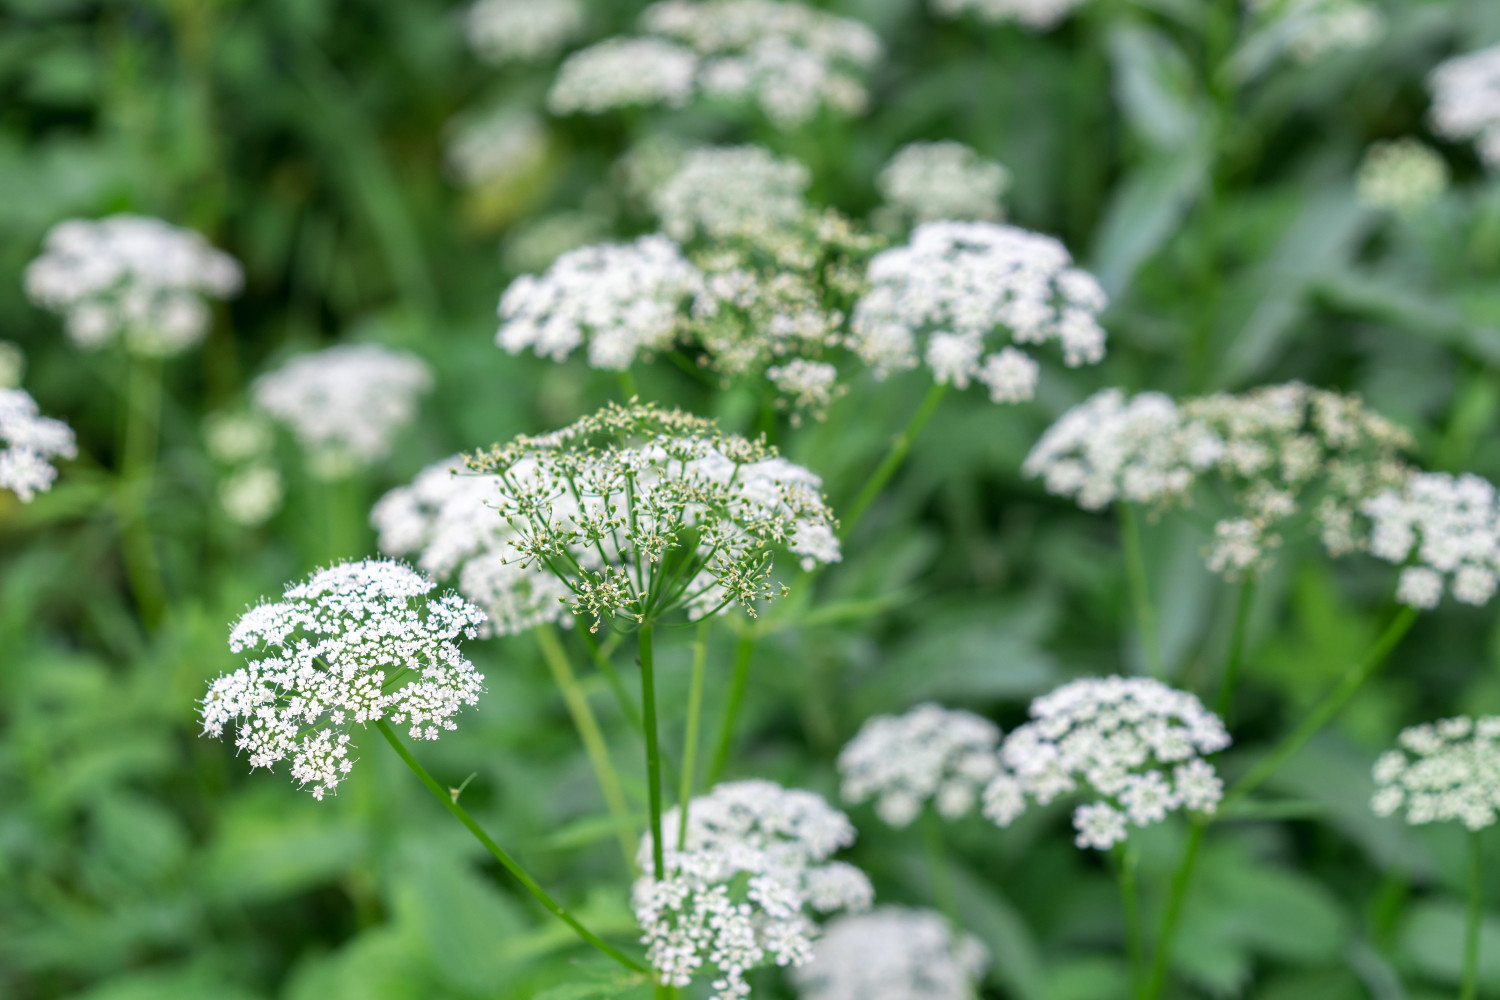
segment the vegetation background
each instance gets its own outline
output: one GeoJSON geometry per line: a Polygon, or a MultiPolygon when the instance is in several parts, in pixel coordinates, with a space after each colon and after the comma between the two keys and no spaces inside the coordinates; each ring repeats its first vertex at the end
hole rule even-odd
{"type": "MultiPolygon", "coordinates": [[[[997,408],[976,392],[950,394],[894,483],[817,586],[824,613],[761,644],[730,774],[835,793],[834,755],[867,716],[934,699],[1014,726],[1030,698],[1069,677],[1140,669],[1115,521],[1049,498],[1017,471],[1030,443],[1061,410],[1108,384],[1186,394],[1288,380],[1351,390],[1413,430],[1428,468],[1500,474],[1500,178],[1485,175],[1468,145],[1439,144],[1455,180],[1438,204],[1408,219],[1361,207],[1352,177],[1372,140],[1425,133],[1426,73],[1446,56],[1500,41],[1500,5],[1488,0],[1390,0],[1380,42],[1311,61],[1255,60],[1254,33],[1233,0],[1094,0],[1052,34],[935,19],[918,0],[843,0],[834,9],[874,26],[889,49],[873,75],[870,114],[781,134],[760,121],[695,110],[550,120],[546,163],[500,190],[463,191],[443,169],[443,142],[454,116],[504,104],[539,109],[556,65],[495,70],[467,51],[456,5],[438,0],[3,0],[0,4],[0,333],[28,353],[27,389],[79,431],[84,457],[31,506],[0,493],[0,995],[13,998],[371,1000],[532,997],[595,961],[487,860],[391,755],[371,748],[338,797],[320,804],[282,779],[250,774],[229,745],[199,740],[195,706],[208,679],[233,667],[226,627],[247,605],[327,560],[374,552],[365,514],[380,494],[446,454],[562,424],[620,394],[609,374],[502,353],[492,342],[499,292],[546,240],[639,233],[652,225],[611,165],[644,136],[761,143],[812,167],[815,198],[859,217],[878,202],[873,178],[893,150],[914,139],[957,138],[1011,169],[1010,220],[1060,237],[1111,292],[1109,357],[1099,368],[1045,370],[1036,403],[997,408]],[[248,281],[203,348],[169,364],[160,477],[149,514],[170,590],[170,609],[155,627],[142,622],[121,570],[111,468],[122,416],[121,365],[77,351],[22,293],[21,272],[53,223],[121,210],[199,229],[245,263],[248,281]],[[201,417],[241,401],[249,378],[295,352],[348,339],[376,340],[421,354],[439,381],[394,457],[329,503],[287,451],[288,503],[265,528],[247,532],[218,513],[201,417]]],[[[1448,996],[1458,976],[1464,855],[1461,830],[1413,829],[1369,813],[1370,763],[1404,725],[1461,712],[1500,712],[1500,634],[1491,612],[1448,603],[1422,619],[1383,675],[1270,785],[1279,814],[1245,812],[1210,838],[1174,957],[1176,994],[1318,1000],[1448,996]]],[[[420,751],[441,781],[469,783],[464,802],[597,930],[630,941],[627,881],[586,761],[531,637],[470,644],[489,692],[456,733],[420,751]]],[[[984,994],[1021,1000],[1107,1000],[1128,995],[1117,892],[1105,859],[1073,847],[1065,813],[1052,808],[1003,833],[975,816],[953,828],[962,915],[994,955],[984,994]]],[[[1395,572],[1366,558],[1335,563],[1290,543],[1257,593],[1227,775],[1237,774],[1377,635],[1395,572]]],[[[1235,592],[1202,568],[1202,528],[1180,517],[1145,526],[1148,567],[1173,682],[1211,692],[1227,640],[1235,592]]],[[[825,425],[779,430],[789,451],[824,476],[835,509],[851,497],[924,391],[918,378],[858,384],[825,425]]],[[[891,832],[861,808],[854,860],[873,875],[881,900],[932,903],[916,831],[891,832]]],[[[754,406],[661,365],[636,369],[643,393],[752,430],[754,406]]],[[[1158,906],[1184,830],[1166,823],[1144,832],[1141,877],[1148,915],[1158,906]]],[[[666,746],[679,747],[689,643],[682,632],[662,643],[666,746]]],[[[588,680],[635,795],[643,788],[637,751],[597,677],[588,680]]],[[[723,696],[735,633],[724,627],[710,639],[709,719],[723,696]]],[[[629,29],[641,4],[593,2],[590,39],[629,29]]],[[[1500,911],[1485,919],[1483,989],[1500,995],[1500,911]]],[[[758,995],[790,995],[775,970],[757,976],[758,995]]],[[[1500,908],[1500,866],[1490,867],[1487,898],[1500,908]]]]}

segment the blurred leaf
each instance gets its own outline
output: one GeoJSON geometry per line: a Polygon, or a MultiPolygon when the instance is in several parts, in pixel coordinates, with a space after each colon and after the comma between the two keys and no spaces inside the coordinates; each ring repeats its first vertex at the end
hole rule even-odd
{"type": "MultiPolygon", "coordinates": [[[[1434,900],[1417,903],[1409,910],[1398,935],[1400,954],[1423,975],[1446,985],[1457,985],[1461,979],[1465,920],[1465,905],[1457,900],[1434,900]]],[[[1480,954],[1480,983],[1486,990],[1500,989],[1500,918],[1486,912],[1481,927],[1480,954]]]]}

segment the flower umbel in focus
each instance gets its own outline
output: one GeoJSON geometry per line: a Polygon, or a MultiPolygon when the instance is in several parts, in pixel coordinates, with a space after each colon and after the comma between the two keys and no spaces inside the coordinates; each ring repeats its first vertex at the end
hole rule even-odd
{"type": "Polygon", "coordinates": [[[1357,179],[1357,190],[1360,201],[1368,207],[1408,214],[1415,212],[1433,201],[1443,193],[1448,183],[1448,170],[1445,162],[1438,153],[1420,141],[1409,137],[1392,141],[1376,143],[1369,148],[1359,168],[1357,179]]]}
{"type": "Polygon", "coordinates": [[[568,586],[573,613],[592,617],[594,631],[605,617],[641,624],[682,609],[694,620],[738,604],[753,616],[756,602],[773,599],[786,590],[769,580],[774,552],[782,547],[801,558],[804,569],[841,559],[832,513],[819,493],[821,481],[808,470],[782,459],[768,446],[719,431],[711,421],[649,405],[611,406],[550,435],[520,438],[470,459],[473,470],[498,476],[502,483],[500,510],[514,530],[522,567],[542,566],[568,586]]]}
{"type": "MultiPolygon", "coordinates": [[[[718,974],[712,982],[713,1000],[739,1000],[750,993],[745,973],[765,964],[796,967],[808,961],[819,929],[812,916],[868,909],[874,896],[868,877],[849,864],[829,860],[835,852],[854,843],[855,830],[846,817],[813,792],[785,789],[769,781],[752,780],[722,784],[690,802],[685,840],[678,842],[679,810],[674,808],[663,817],[664,879],[640,876],[633,889],[633,905],[650,961],[664,985],[687,987],[699,971],[711,967],[718,974]]],[[[640,866],[649,867],[653,853],[649,833],[640,847],[640,866]]]]}
{"type": "Polygon", "coordinates": [[[204,734],[217,737],[233,725],[236,747],[248,755],[252,769],[291,759],[291,778],[319,799],[336,788],[353,767],[351,730],[384,719],[407,728],[410,738],[435,740],[442,731],[457,728],[453,719],[464,706],[476,704],[484,680],[456,645],[461,637],[472,638],[484,615],[453,593],[431,597],[436,584],[400,563],[370,560],[333,566],[287,588],[281,600],[253,607],[232,627],[230,650],[245,655],[247,665],[214,681],[201,705],[204,734]]]}
{"type": "Polygon", "coordinates": [[[814,946],[812,959],[792,972],[792,979],[802,1000],[971,1000],[990,962],[986,948],[972,936],[956,933],[940,913],[897,906],[881,906],[868,913],[843,915],[831,920],[814,946]]]}
{"type": "Polygon", "coordinates": [[[1369,548],[1373,555],[1399,565],[1415,555],[1415,564],[1404,567],[1399,578],[1396,599],[1415,608],[1432,609],[1440,602],[1445,586],[1456,600],[1470,605],[1484,605],[1494,596],[1500,577],[1500,499],[1492,483],[1473,474],[1417,473],[1399,489],[1388,490],[1366,502],[1361,510],[1373,521],[1369,548]]]}
{"type": "Polygon", "coordinates": [[[170,357],[196,345],[206,336],[212,319],[207,299],[225,299],[239,292],[244,280],[235,259],[209,245],[200,235],[156,219],[130,215],[116,215],[98,221],[70,220],[53,227],[45,241],[43,253],[28,266],[25,277],[26,291],[33,302],[63,316],[68,337],[80,348],[93,351],[117,340],[132,354],[170,357]]]}
{"type": "Polygon", "coordinates": [[[554,56],[583,30],[585,10],[580,0],[477,0],[464,15],[464,27],[470,46],[484,61],[497,65],[540,61],[554,56]]]}
{"type": "Polygon", "coordinates": [[[998,221],[1003,215],[1001,200],[1010,183],[1010,173],[1000,164],[982,157],[970,147],[955,141],[946,140],[934,142],[915,142],[902,147],[883,168],[876,182],[885,202],[884,210],[898,218],[919,223],[943,220],[998,221]]]}
{"type": "Polygon", "coordinates": [[[73,430],[62,421],[42,416],[34,399],[20,388],[0,388],[0,487],[13,492],[22,503],[30,502],[38,492],[49,491],[58,473],[52,463],[58,458],[71,459],[77,456],[76,440],[73,430]]]}
{"type": "Polygon", "coordinates": [[[1420,824],[1458,820],[1473,832],[1495,824],[1500,806],[1500,717],[1491,716],[1474,719],[1462,716],[1407,728],[1399,735],[1399,747],[1380,756],[1372,771],[1378,787],[1370,805],[1378,815],[1389,816],[1404,808],[1408,824],[1420,824]]]}
{"type": "Polygon", "coordinates": [[[1221,721],[1193,695],[1170,688],[1155,679],[1113,677],[1075,680],[1031,702],[1030,721],[1009,733],[1000,749],[1004,771],[985,789],[983,812],[999,826],[1007,826],[1026,809],[1028,800],[1044,805],[1061,796],[1078,793],[1092,800],[1076,808],[1073,817],[1078,847],[1105,850],[1127,838],[1129,826],[1147,826],[1182,808],[1211,815],[1222,796],[1222,782],[1204,757],[1228,747],[1231,739],[1221,721]]]}
{"type": "Polygon", "coordinates": [[[998,726],[970,712],[948,710],[928,702],[900,716],[879,716],[868,719],[839,755],[838,766],[842,781],[840,795],[845,802],[857,804],[874,799],[878,816],[893,827],[905,827],[914,821],[929,801],[944,819],[955,820],[971,811],[982,791],[1001,768],[996,750],[1001,734],[998,726]]]}
{"type": "Polygon", "coordinates": [[[310,473],[322,479],[340,479],[387,457],[396,434],[416,418],[419,398],[430,390],[434,379],[427,365],[415,356],[374,344],[341,345],[293,358],[277,370],[259,376],[252,385],[253,402],[263,412],[287,427],[304,451],[310,473]]]}
{"type": "Polygon", "coordinates": [[[1480,160],[1492,171],[1500,170],[1500,44],[1446,61],[1438,66],[1428,78],[1433,97],[1430,119],[1431,126],[1437,134],[1454,141],[1474,140],[1480,160]]]}

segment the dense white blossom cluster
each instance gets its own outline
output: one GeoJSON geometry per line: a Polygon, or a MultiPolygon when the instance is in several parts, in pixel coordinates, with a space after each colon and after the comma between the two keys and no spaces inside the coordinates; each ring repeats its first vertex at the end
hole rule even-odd
{"type": "Polygon", "coordinates": [[[23,503],[32,501],[36,493],[49,491],[58,474],[53,462],[58,458],[73,459],[77,454],[75,434],[63,421],[42,416],[34,399],[20,388],[0,388],[0,487],[14,493],[23,503]]]}
{"type": "Polygon", "coordinates": [[[1191,694],[1173,689],[1153,679],[1113,677],[1075,680],[1031,702],[1030,721],[1008,734],[999,752],[1004,769],[984,791],[984,814],[1000,826],[1008,826],[1032,801],[1044,805],[1059,797],[1078,792],[1092,800],[1076,808],[1073,817],[1078,847],[1104,850],[1127,838],[1129,825],[1147,826],[1180,809],[1212,814],[1222,796],[1222,782],[1204,757],[1228,747],[1231,739],[1221,721],[1191,694]]]}
{"type": "Polygon", "coordinates": [[[840,795],[845,802],[859,804],[874,799],[878,816],[893,827],[905,827],[915,820],[929,801],[944,819],[955,820],[969,813],[982,791],[1001,769],[996,752],[1001,729],[980,716],[927,703],[899,716],[879,716],[868,719],[839,755],[838,766],[842,781],[840,795]]]}
{"type": "Polygon", "coordinates": [[[750,993],[745,973],[764,964],[797,967],[809,960],[818,928],[812,916],[869,909],[874,893],[867,876],[848,864],[829,860],[835,852],[854,843],[855,830],[846,817],[813,792],[786,789],[766,780],[725,783],[690,801],[686,837],[678,841],[680,818],[676,807],[663,816],[664,877],[658,882],[650,872],[654,855],[649,833],[640,846],[639,863],[646,873],[634,884],[633,905],[650,961],[663,984],[686,988],[700,970],[710,967],[718,973],[712,982],[713,1000],[739,1000],[750,993]]]}
{"type": "Polygon", "coordinates": [[[868,913],[841,915],[828,923],[821,938],[814,945],[812,960],[793,971],[792,978],[802,1000],[971,1000],[989,964],[989,953],[972,935],[955,933],[941,913],[898,906],[882,906],[868,913]]]}
{"type": "Polygon", "coordinates": [[[1066,249],[1055,239],[1010,226],[981,222],[931,222],[917,227],[908,244],[879,253],[868,266],[869,291],[856,303],[851,324],[851,347],[880,377],[926,363],[935,381],[965,389],[974,380],[988,387],[993,402],[1016,402],[1032,398],[1040,366],[1017,346],[1058,340],[1068,366],[1097,363],[1105,353],[1105,334],[1096,317],[1106,304],[1105,294],[1091,274],[1074,267],[1066,249]]]}
{"type": "Polygon", "coordinates": [[[1404,807],[1409,824],[1459,820],[1470,830],[1477,831],[1495,824],[1500,806],[1500,717],[1488,716],[1476,720],[1460,716],[1404,729],[1399,738],[1399,747],[1380,756],[1373,771],[1377,789],[1372,800],[1372,809],[1381,816],[1390,816],[1404,807]]]}
{"type": "Polygon", "coordinates": [[[930,0],[931,9],[940,17],[955,18],[968,14],[983,22],[990,23],[1014,22],[1031,31],[1047,31],[1054,28],[1086,0],[930,0]]]}
{"type": "Polygon", "coordinates": [[[1447,187],[1449,175],[1446,163],[1435,150],[1416,139],[1404,138],[1393,141],[1375,143],[1369,149],[1360,165],[1357,177],[1357,193],[1361,202],[1370,208],[1407,213],[1415,212],[1438,198],[1447,187]]]}
{"type": "Polygon", "coordinates": [[[416,416],[420,398],[433,387],[433,375],[425,363],[413,355],[374,344],[341,345],[291,359],[279,369],[259,376],[251,386],[255,407],[288,428],[306,454],[310,472],[322,478],[339,478],[386,458],[397,433],[410,424],[416,416]]]}
{"type": "Polygon", "coordinates": [[[205,299],[225,299],[239,292],[244,278],[237,262],[196,234],[157,219],[118,214],[101,220],[71,220],[56,225],[47,235],[42,254],[28,266],[25,276],[26,291],[33,302],[64,316],[68,336],[79,347],[94,351],[118,339],[130,353],[148,356],[171,356],[198,344],[208,332],[212,316],[205,299]]]}
{"type": "Polygon", "coordinates": [[[589,362],[595,368],[625,370],[639,356],[670,347],[677,333],[677,320],[681,304],[698,285],[702,277],[667,237],[651,234],[628,244],[596,244],[562,254],[542,276],[524,275],[511,284],[500,299],[497,345],[514,354],[530,348],[537,356],[561,361],[586,342],[589,362]]]}
{"type": "Polygon", "coordinates": [[[406,727],[410,738],[431,740],[456,727],[453,719],[464,706],[476,704],[484,680],[456,645],[461,636],[472,638],[484,615],[454,594],[430,596],[436,584],[400,563],[373,560],[335,565],[287,588],[281,601],[260,604],[246,612],[233,627],[228,641],[232,651],[246,656],[246,666],[213,681],[202,703],[203,734],[217,737],[232,725],[237,748],[247,754],[253,771],[290,758],[292,778],[319,799],[336,788],[353,767],[351,729],[382,720],[406,727]]]}
{"type": "Polygon", "coordinates": [[[757,145],[725,147],[705,147],[689,151],[676,171],[655,192],[651,201],[665,232],[681,243],[700,235],[715,238],[738,236],[788,226],[808,212],[804,194],[812,178],[806,167],[793,159],[779,157],[757,145]]]}
{"type": "Polygon", "coordinates": [[[463,25],[471,47],[485,61],[498,64],[541,61],[556,55],[570,41],[582,32],[586,11],[580,0],[479,0],[466,11],[463,25]]]}
{"type": "Polygon", "coordinates": [[[1454,141],[1474,140],[1480,159],[1492,170],[1500,170],[1500,44],[1449,60],[1438,66],[1428,79],[1433,98],[1430,119],[1431,126],[1437,134],[1454,141]]]}
{"type": "Polygon", "coordinates": [[[804,569],[841,560],[833,515],[820,494],[821,480],[809,471],[782,458],[766,445],[723,433],[710,421],[651,405],[611,406],[550,435],[521,437],[469,460],[475,471],[497,475],[502,481],[499,508],[515,531],[522,566],[545,568],[568,586],[573,613],[592,617],[595,631],[603,618],[619,615],[636,624],[682,609],[694,619],[739,605],[753,616],[756,602],[775,598],[786,590],[769,582],[774,551],[781,547],[800,557],[804,569]]]}
{"type": "Polygon", "coordinates": [[[1193,487],[1206,481],[1222,487],[1235,510],[1217,521],[1207,559],[1210,569],[1230,577],[1263,568],[1281,541],[1280,528],[1301,511],[1311,518],[1325,547],[1337,557],[1367,544],[1360,518],[1365,501],[1405,481],[1410,472],[1399,456],[1411,443],[1405,431],[1364,407],[1359,399],[1292,382],[1239,394],[1217,394],[1175,402],[1161,394],[1145,393],[1129,400],[1118,390],[1103,390],[1067,413],[1045,432],[1023,464],[1023,474],[1042,477],[1049,492],[1074,498],[1085,509],[1099,509],[1118,500],[1160,508],[1191,503],[1193,487]]]}
{"type": "Polygon", "coordinates": [[[957,141],[946,140],[934,142],[915,142],[902,147],[883,168],[877,180],[877,186],[888,210],[904,220],[922,222],[945,220],[997,221],[1003,215],[1001,200],[1010,183],[1010,174],[1001,164],[984,158],[971,148],[957,141]]]}
{"type": "Polygon", "coordinates": [[[501,512],[501,478],[469,472],[462,456],[454,456],[427,467],[408,485],[389,491],[373,508],[370,520],[377,533],[380,551],[391,556],[415,556],[419,569],[437,579],[456,577],[458,592],[485,612],[487,620],[481,631],[485,636],[520,633],[543,623],[570,620],[564,603],[571,593],[559,579],[540,565],[528,565],[516,545],[516,534],[501,512]]]}
{"type": "Polygon", "coordinates": [[[26,357],[20,346],[10,341],[0,341],[0,389],[10,389],[19,388],[26,368],[26,357]]]}
{"type": "Polygon", "coordinates": [[[533,114],[503,109],[497,112],[455,123],[446,147],[446,159],[451,174],[459,183],[470,187],[499,183],[512,183],[533,174],[545,164],[549,149],[548,134],[540,119],[533,114]]]}
{"type": "Polygon", "coordinates": [[[281,474],[271,459],[274,440],[273,428],[265,415],[255,411],[220,411],[208,415],[204,421],[204,440],[209,456],[224,469],[219,481],[217,492],[221,508],[232,521],[250,527],[262,525],[281,508],[284,492],[281,474]]]}
{"type": "Polygon", "coordinates": [[[1249,0],[1246,7],[1274,35],[1279,49],[1287,51],[1298,61],[1308,63],[1331,51],[1366,47],[1377,41],[1385,31],[1385,21],[1378,7],[1364,0],[1249,0]]]}
{"type": "Polygon", "coordinates": [[[1396,595],[1399,602],[1427,610],[1438,605],[1445,588],[1461,603],[1485,605],[1495,594],[1500,576],[1500,499],[1493,484],[1473,474],[1416,473],[1406,481],[1403,488],[1388,490],[1364,503],[1363,511],[1373,521],[1369,547],[1373,555],[1400,565],[1415,554],[1415,562],[1401,571],[1396,595]]]}
{"type": "Polygon", "coordinates": [[[691,50],[672,42],[656,38],[611,38],[570,55],[562,64],[547,97],[548,109],[557,114],[583,113],[596,114],[613,109],[638,105],[683,106],[691,98],[698,59],[691,50]]]}

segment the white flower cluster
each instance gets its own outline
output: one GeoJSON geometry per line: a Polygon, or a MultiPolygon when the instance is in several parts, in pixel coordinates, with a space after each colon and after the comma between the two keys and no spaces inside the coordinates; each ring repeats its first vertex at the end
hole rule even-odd
{"type": "Polygon", "coordinates": [[[1032,398],[1040,365],[1016,346],[1058,340],[1068,366],[1096,363],[1104,357],[1105,334],[1096,317],[1106,304],[1105,294],[1091,274],[1074,267],[1067,251],[1058,240],[1010,226],[981,222],[931,222],[917,227],[908,244],[879,253],[868,266],[869,290],[855,306],[851,327],[851,347],[881,377],[926,362],[935,381],[965,388],[974,380],[988,387],[991,399],[1001,404],[1032,398]]]}
{"type": "Polygon", "coordinates": [[[24,503],[32,501],[36,493],[49,491],[58,473],[52,463],[56,458],[73,459],[77,454],[75,434],[67,424],[59,420],[42,416],[34,399],[20,388],[0,388],[0,487],[12,492],[24,503]]]}
{"type": "Polygon", "coordinates": [[[818,929],[810,914],[867,910],[874,898],[869,879],[855,867],[828,858],[854,841],[856,832],[846,817],[813,792],[785,789],[769,781],[752,780],[722,784],[690,802],[686,838],[678,843],[679,813],[676,807],[663,816],[664,878],[657,882],[650,873],[654,851],[649,833],[640,846],[639,864],[649,873],[636,880],[632,902],[651,963],[663,984],[685,988],[705,965],[718,971],[712,985],[714,1000],[739,1000],[751,992],[744,974],[761,965],[800,966],[810,958],[818,929]]]}
{"type": "Polygon", "coordinates": [[[464,27],[470,45],[481,58],[492,64],[535,62],[553,57],[571,40],[581,33],[585,19],[585,10],[580,0],[477,0],[464,15],[464,27]]]}
{"type": "Polygon", "coordinates": [[[589,365],[601,369],[624,370],[640,355],[668,348],[675,338],[680,305],[702,281],[698,271],[684,259],[676,245],[661,235],[648,235],[628,244],[600,244],[583,247],[560,256],[542,276],[524,275],[512,282],[500,299],[497,344],[514,355],[529,348],[538,356],[561,361],[587,340],[589,365]]]}
{"type": "Polygon", "coordinates": [[[252,770],[290,758],[292,778],[319,799],[336,788],[353,767],[350,729],[385,719],[408,728],[410,738],[432,740],[456,726],[452,719],[464,706],[476,704],[484,680],[455,644],[461,636],[472,638],[484,615],[454,594],[429,597],[436,584],[400,563],[373,560],[335,565],[287,588],[281,601],[258,605],[246,612],[231,629],[229,648],[247,657],[246,666],[213,681],[202,703],[203,734],[218,737],[232,724],[237,748],[248,755],[252,770]]]}
{"type": "Polygon", "coordinates": [[[1278,529],[1302,510],[1310,515],[1325,546],[1335,557],[1366,546],[1359,520],[1363,504],[1370,498],[1404,482],[1410,473],[1399,454],[1411,445],[1407,433],[1364,407],[1357,397],[1340,395],[1293,382],[1236,395],[1218,394],[1175,402],[1161,394],[1145,393],[1127,401],[1119,390],[1103,390],[1067,413],[1045,432],[1023,464],[1023,474],[1042,477],[1049,492],[1074,498],[1085,509],[1096,510],[1118,500],[1157,507],[1190,504],[1194,486],[1209,480],[1228,489],[1235,511],[1217,522],[1207,557],[1209,568],[1230,577],[1263,568],[1282,539],[1278,529]]]}
{"type": "Polygon", "coordinates": [[[428,365],[413,355],[374,344],[339,345],[293,358],[277,370],[258,376],[251,388],[256,407],[289,429],[307,455],[309,471],[321,478],[336,480],[387,457],[396,434],[415,419],[420,397],[432,389],[433,377],[428,365]]]}
{"type": "Polygon", "coordinates": [[[815,361],[804,358],[794,358],[783,364],[769,367],[765,374],[792,409],[791,424],[800,425],[802,412],[810,413],[821,419],[835,398],[843,394],[847,387],[837,383],[839,373],[837,367],[830,363],[815,361]]]}
{"type": "Polygon", "coordinates": [[[282,477],[271,458],[274,441],[273,430],[264,414],[253,411],[223,411],[209,414],[204,421],[204,439],[210,457],[224,469],[217,490],[221,508],[233,522],[249,527],[262,525],[281,508],[284,492],[282,477]]]}
{"type": "Polygon", "coordinates": [[[753,616],[755,602],[776,598],[786,589],[769,583],[774,550],[784,548],[800,558],[806,570],[841,559],[833,516],[820,494],[821,480],[809,471],[782,458],[764,444],[721,433],[711,421],[649,405],[611,406],[553,434],[518,439],[469,460],[474,470],[498,475],[503,482],[499,508],[514,529],[522,566],[536,566],[552,572],[569,587],[572,611],[593,617],[595,631],[604,617],[620,616],[639,623],[682,609],[694,620],[738,604],[753,616]]]}
{"type": "Polygon", "coordinates": [[[778,157],[760,146],[699,147],[687,154],[678,170],[658,188],[651,199],[664,231],[678,242],[687,242],[699,234],[711,238],[738,236],[787,226],[808,212],[804,194],[812,178],[806,167],[793,159],[778,157]]]}
{"type": "Polygon", "coordinates": [[[454,456],[425,468],[410,484],[390,491],[373,507],[370,520],[377,533],[380,551],[391,556],[417,556],[417,567],[436,579],[455,577],[459,593],[484,611],[488,619],[480,631],[486,636],[516,634],[548,622],[570,621],[564,602],[571,596],[566,586],[545,568],[527,564],[516,545],[516,534],[500,511],[501,477],[468,472],[462,456],[454,456]]]}
{"type": "Polygon", "coordinates": [[[446,148],[446,158],[451,174],[461,184],[472,187],[490,184],[511,184],[531,175],[545,165],[549,149],[548,134],[540,119],[531,113],[503,109],[494,113],[455,123],[446,148]]]}
{"type": "Polygon", "coordinates": [[[1001,769],[996,750],[1001,734],[998,727],[980,716],[927,703],[899,716],[879,716],[868,719],[839,755],[838,766],[842,781],[840,795],[844,801],[856,805],[875,798],[877,815],[892,827],[905,827],[915,820],[929,801],[944,819],[955,820],[967,814],[977,802],[981,792],[1001,769]]]}
{"type": "Polygon", "coordinates": [[[971,148],[957,141],[945,140],[934,142],[915,142],[902,147],[883,168],[877,180],[877,186],[889,210],[903,219],[924,222],[944,220],[997,221],[1003,216],[1001,200],[1010,183],[1010,174],[1001,164],[984,158],[971,148]]]}
{"type": "Polygon", "coordinates": [[[212,317],[204,298],[226,299],[239,291],[244,279],[235,259],[209,245],[200,235],[156,219],[129,215],[117,215],[96,221],[72,220],[58,224],[47,235],[43,252],[26,269],[25,286],[34,303],[64,315],[68,336],[78,346],[92,351],[118,339],[129,352],[147,356],[171,356],[198,344],[207,334],[212,317]]]}
{"type": "Polygon", "coordinates": [[[1473,474],[1418,473],[1411,476],[1402,489],[1386,491],[1364,503],[1363,512],[1373,520],[1369,549],[1374,555],[1400,565],[1414,554],[1417,562],[1401,570],[1396,597],[1399,602],[1426,610],[1437,606],[1445,587],[1458,602],[1483,606],[1494,596],[1500,577],[1500,498],[1493,484],[1473,474]]]}
{"type": "Polygon", "coordinates": [[[1280,49],[1288,50],[1298,62],[1309,63],[1332,51],[1367,47],[1377,41],[1385,31],[1385,20],[1378,8],[1365,0],[1250,0],[1247,6],[1274,34],[1280,49]]]}
{"type": "Polygon", "coordinates": [[[1000,23],[1013,22],[1030,31],[1047,31],[1054,28],[1086,0],[930,0],[931,10],[940,17],[956,18],[969,14],[984,23],[1000,23]]]}
{"type": "Polygon", "coordinates": [[[1459,819],[1472,832],[1494,825],[1500,805],[1500,717],[1490,716],[1477,719],[1457,717],[1407,728],[1399,735],[1399,749],[1388,751],[1377,760],[1373,772],[1377,788],[1371,806],[1378,815],[1390,816],[1405,806],[1407,820],[1411,825],[1459,819]]]}
{"type": "Polygon", "coordinates": [[[791,974],[801,1000],[972,1000],[989,963],[989,953],[973,936],[956,934],[940,913],[897,906],[882,906],[868,913],[843,915],[829,922],[814,947],[812,959],[791,974]]]}
{"type": "Polygon", "coordinates": [[[672,42],[656,38],[611,38],[574,53],[561,65],[547,97],[548,108],[555,114],[587,113],[596,114],[613,109],[638,105],[684,106],[692,96],[698,58],[692,51],[672,42]]]}
{"type": "Polygon", "coordinates": [[[1357,192],[1360,202],[1373,209],[1394,211],[1406,214],[1415,212],[1438,198],[1447,187],[1449,176],[1446,163],[1435,150],[1416,139],[1403,138],[1394,141],[1374,143],[1369,149],[1359,167],[1357,178],[1357,192]]]}
{"type": "Polygon", "coordinates": [[[1428,78],[1433,97],[1429,122],[1436,133],[1451,140],[1460,141],[1473,139],[1480,158],[1490,170],[1500,170],[1500,44],[1446,61],[1437,67],[1428,78]]]}
{"type": "Polygon", "coordinates": [[[984,814],[1001,827],[1007,826],[1026,809],[1028,798],[1044,805],[1059,797],[1079,791],[1093,800],[1076,808],[1073,817],[1078,847],[1104,850],[1127,838],[1128,825],[1147,826],[1180,809],[1212,814],[1222,796],[1222,782],[1203,756],[1225,749],[1231,740],[1221,721],[1191,694],[1173,689],[1153,679],[1113,677],[1075,680],[1031,702],[1030,721],[1008,734],[999,752],[1004,769],[984,791],[984,814]]]}

